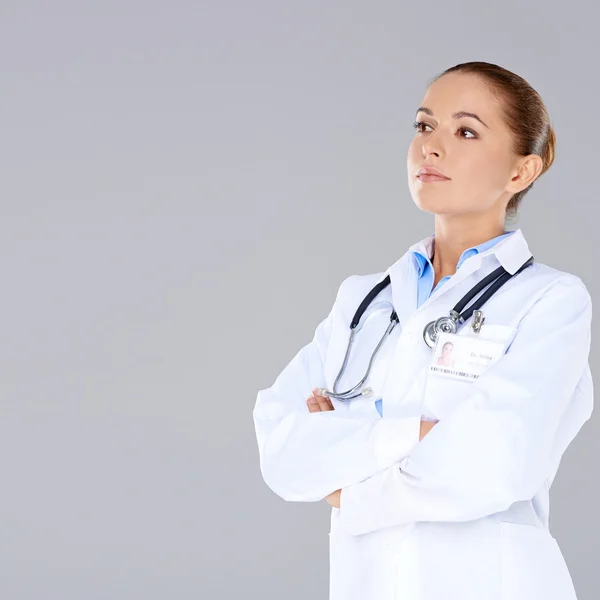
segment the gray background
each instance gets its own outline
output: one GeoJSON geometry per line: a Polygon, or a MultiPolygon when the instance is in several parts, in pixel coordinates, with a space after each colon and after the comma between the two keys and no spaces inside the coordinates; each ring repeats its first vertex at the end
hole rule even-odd
{"type": "MultiPolygon", "coordinates": [[[[268,387],[328,312],[340,281],[349,274],[382,271],[416,241],[432,233],[433,218],[415,208],[408,192],[405,159],[415,113],[429,79],[450,65],[469,60],[494,61],[525,76],[546,99],[558,136],[557,162],[524,200],[519,222],[537,260],[579,275],[597,300],[598,140],[597,7],[536,2],[404,4],[397,2],[164,2],[131,0],[28,2],[2,0],[0,7],[0,482],[0,596],[3,600],[217,598],[326,599],[328,582],[328,504],[285,503],[268,489],[260,477],[252,411],[258,389],[268,387]]],[[[565,554],[581,600],[596,598],[600,490],[596,479],[599,421],[594,417],[567,451],[552,492],[551,528],[565,554]]],[[[593,370],[598,375],[597,343],[592,348],[593,370]]]]}

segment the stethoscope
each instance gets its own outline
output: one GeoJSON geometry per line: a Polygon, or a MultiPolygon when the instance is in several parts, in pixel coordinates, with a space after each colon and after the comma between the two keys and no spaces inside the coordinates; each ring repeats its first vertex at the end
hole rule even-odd
{"type": "MultiPolygon", "coordinates": [[[[425,326],[423,332],[423,338],[429,349],[434,347],[439,333],[455,333],[475,312],[478,318],[477,323],[473,326],[479,328],[483,322],[481,308],[506,282],[529,266],[535,261],[532,255],[515,273],[511,274],[502,266],[498,267],[470,290],[450,311],[448,316],[444,316],[432,321],[425,326]],[[465,310],[466,304],[489,285],[488,289],[465,310]]],[[[394,309],[390,316],[390,323],[381,338],[370,358],[365,375],[355,386],[344,392],[339,392],[337,388],[339,382],[345,371],[348,361],[351,347],[355,339],[357,328],[361,318],[376,296],[391,283],[391,279],[389,275],[369,292],[360,304],[350,324],[350,335],[347,348],[342,366],[333,384],[333,390],[319,387],[319,393],[325,396],[332,397],[342,401],[347,401],[362,396],[369,396],[372,392],[370,386],[359,390],[369,376],[373,363],[385,340],[400,321],[394,309]]]]}

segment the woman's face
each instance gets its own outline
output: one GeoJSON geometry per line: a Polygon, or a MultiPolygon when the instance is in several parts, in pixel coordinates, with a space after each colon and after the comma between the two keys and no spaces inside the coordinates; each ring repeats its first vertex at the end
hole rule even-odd
{"type": "Polygon", "coordinates": [[[443,356],[446,357],[451,354],[453,350],[453,346],[449,344],[447,344],[443,346],[442,351],[443,356]]]}
{"type": "Polygon", "coordinates": [[[455,215],[473,213],[504,211],[514,191],[505,190],[518,170],[518,157],[513,153],[511,135],[502,117],[498,101],[479,77],[469,74],[451,73],[440,78],[429,87],[416,114],[417,128],[408,150],[407,163],[409,188],[414,201],[420,209],[433,214],[455,215]],[[423,167],[434,167],[449,179],[434,181],[419,180],[418,172],[423,167]],[[470,113],[477,116],[470,116],[462,113],[470,113]]]}

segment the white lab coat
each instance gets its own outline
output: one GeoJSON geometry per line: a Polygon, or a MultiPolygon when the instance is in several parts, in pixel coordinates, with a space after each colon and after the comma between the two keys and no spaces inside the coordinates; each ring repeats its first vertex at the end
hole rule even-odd
{"type": "MultiPolygon", "coordinates": [[[[474,382],[434,380],[427,374],[432,354],[421,337],[425,324],[447,313],[468,290],[501,264],[512,274],[532,255],[520,229],[490,249],[468,258],[451,278],[417,309],[417,266],[410,250],[420,248],[431,256],[433,236],[419,242],[385,272],[347,278],[341,285],[331,312],[317,327],[313,340],[298,352],[270,388],[259,391],[253,413],[262,475],[269,488],[286,501],[315,502],[342,488],[340,508],[331,508],[329,600],[574,600],[575,592],[562,553],[548,529],[549,490],[564,451],[592,413],[593,385],[588,361],[592,313],[591,298],[581,278],[536,262],[509,281],[482,308],[486,320],[479,336],[505,342],[506,353],[474,382]],[[366,384],[373,388],[373,395],[344,403],[333,398],[334,411],[310,413],[305,401],[315,387],[331,387],[345,356],[351,318],[368,291],[389,273],[392,284],[380,293],[364,316],[339,390],[351,388],[363,375],[369,357],[389,322],[392,301],[400,322],[383,345],[366,384]],[[419,430],[422,414],[440,420],[420,443],[419,430]],[[382,397],[383,419],[378,413],[373,402],[382,397]]],[[[474,335],[469,319],[459,331],[459,335],[474,335]]]]}

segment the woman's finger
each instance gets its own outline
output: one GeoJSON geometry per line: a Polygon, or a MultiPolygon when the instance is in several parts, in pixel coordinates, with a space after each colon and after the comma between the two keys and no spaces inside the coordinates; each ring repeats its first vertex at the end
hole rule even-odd
{"type": "Polygon", "coordinates": [[[310,413],[311,412],[318,412],[322,411],[317,398],[315,395],[315,390],[313,390],[313,394],[307,399],[307,405],[310,413]]]}
{"type": "Polygon", "coordinates": [[[320,394],[320,388],[314,388],[313,393],[318,400],[321,410],[335,410],[331,400],[328,396],[320,394]]]}
{"type": "Polygon", "coordinates": [[[329,398],[325,396],[319,395],[314,396],[317,398],[319,406],[321,411],[327,411],[334,410],[334,408],[329,398]]]}
{"type": "Polygon", "coordinates": [[[318,412],[335,410],[330,398],[322,395],[318,393],[320,389],[315,388],[312,393],[313,395],[307,399],[307,405],[310,412],[318,412]]]}

